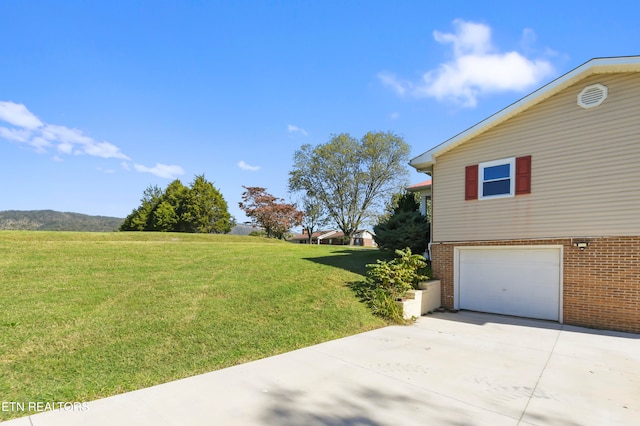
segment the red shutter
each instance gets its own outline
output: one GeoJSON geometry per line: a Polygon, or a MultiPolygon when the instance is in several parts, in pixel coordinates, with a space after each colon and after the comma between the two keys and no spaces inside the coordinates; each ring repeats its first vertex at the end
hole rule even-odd
{"type": "Polygon", "coordinates": [[[473,165],[471,166],[467,166],[465,170],[465,200],[474,200],[478,198],[478,165],[473,165]]]}
{"type": "Polygon", "coordinates": [[[531,193],[531,156],[525,156],[516,158],[515,167],[516,168],[515,195],[527,194],[531,193]]]}

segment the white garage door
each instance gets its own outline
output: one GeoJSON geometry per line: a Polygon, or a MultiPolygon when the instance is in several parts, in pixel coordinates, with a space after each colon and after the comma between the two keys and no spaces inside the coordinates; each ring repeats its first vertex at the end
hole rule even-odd
{"type": "Polygon", "coordinates": [[[560,315],[560,292],[562,247],[532,246],[524,247],[492,248],[488,247],[458,248],[458,275],[457,286],[459,293],[459,308],[477,311],[559,321],[560,315]]]}

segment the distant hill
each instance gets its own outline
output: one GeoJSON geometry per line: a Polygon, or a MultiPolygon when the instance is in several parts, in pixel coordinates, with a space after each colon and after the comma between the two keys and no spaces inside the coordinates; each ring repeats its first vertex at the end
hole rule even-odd
{"type": "Polygon", "coordinates": [[[255,231],[259,231],[263,228],[257,227],[255,227],[250,225],[238,224],[231,230],[230,234],[233,235],[242,235],[246,236],[250,234],[251,232],[255,231]]]}
{"type": "Polygon", "coordinates": [[[54,231],[78,231],[101,232],[117,231],[124,219],[120,218],[101,216],[94,216],[76,213],[47,210],[21,211],[9,210],[11,211],[0,211],[0,230],[31,230],[54,231]]]}

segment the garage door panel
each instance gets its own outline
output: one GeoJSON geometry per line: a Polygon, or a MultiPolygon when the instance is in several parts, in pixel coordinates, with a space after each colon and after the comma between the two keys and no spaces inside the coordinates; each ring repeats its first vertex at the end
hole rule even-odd
{"type": "Polygon", "coordinates": [[[559,320],[560,292],[560,265],[561,253],[559,248],[520,248],[499,249],[485,248],[481,249],[461,248],[459,252],[459,308],[465,309],[535,318],[555,320],[559,320]]]}

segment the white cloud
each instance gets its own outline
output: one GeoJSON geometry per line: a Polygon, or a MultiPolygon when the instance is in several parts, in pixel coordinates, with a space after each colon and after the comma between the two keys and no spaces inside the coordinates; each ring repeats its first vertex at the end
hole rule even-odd
{"type": "Polygon", "coordinates": [[[389,117],[391,118],[389,119],[395,120],[399,118],[400,117],[400,113],[398,112],[392,112],[389,117]]]}
{"type": "Polygon", "coordinates": [[[150,173],[161,178],[174,179],[184,174],[185,173],[182,167],[175,165],[165,165],[157,162],[155,166],[150,168],[143,165],[137,164],[133,164],[135,171],[146,173],[150,173]]]}
{"type": "Polygon", "coordinates": [[[54,141],[58,143],[57,147],[58,151],[68,154],[72,153],[79,154],[86,154],[92,156],[103,158],[115,158],[129,160],[130,158],[122,153],[118,147],[108,142],[99,142],[83,134],[80,130],[57,125],[46,124],[41,131],[44,138],[50,141],[54,141]]]}
{"type": "Polygon", "coordinates": [[[18,104],[8,101],[0,101],[0,120],[8,123],[14,126],[29,129],[36,129],[44,124],[22,104],[18,104]]]}
{"type": "Polygon", "coordinates": [[[31,131],[24,129],[17,129],[0,126],[0,138],[2,138],[19,142],[27,142],[31,135],[31,131]]]}
{"type": "MultiPolygon", "coordinates": [[[[420,82],[414,83],[400,80],[395,75],[388,73],[378,73],[379,80],[399,95],[410,94],[417,97],[433,97],[441,101],[453,101],[467,107],[475,107],[479,96],[484,94],[508,91],[522,91],[535,85],[545,78],[553,74],[554,70],[550,62],[544,59],[530,59],[515,51],[501,53],[491,43],[491,29],[488,25],[459,20],[455,20],[453,24],[455,28],[454,33],[433,32],[434,38],[438,43],[452,45],[453,59],[440,65],[437,69],[426,72],[420,82]]],[[[528,45],[535,41],[535,33],[530,29],[525,29],[523,33],[524,42],[528,45]]]]}
{"type": "Polygon", "coordinates": [[[411,84],[407,82],[400,81],[393,73],[386,72],[382,72],[378,74],[378,76],[382,83],[387,86],[394,91],[400,96],[403,96],[411,86],[411,84]]]}
{"type": "Polygon", "coordinates": [[[490,52],[494,50],[491,43],[491,28],[484,24],[469,22],[457,19],[452,22],[456,28],[456,34],[444,33],[437,31],[433,32],[434,39],[441,44],[452,43],[454,50],[454,57],[459,57],[467,55],[482,55],[490,52]]]}
{"type": "MultiPolygon", "coordinates": [[[[38,153],[54,152],[54,161],[63,161],[61,155],[87,155],[101,158],[126,160],[121,162],[121,166],[126,170],[132,169],[129,164],[130,158],[121,151],[119,147],[107,141],[98,141],[84,134],[81,130],[60,125],[44,123],[28,110],[25,105],[10,102],[0,101],[0,121],[8,124],[10,126],[0,126],[0,139],[8,140],[23,143],[30,146],[38,153]]],[[[138,164],[134,164],[134,169],[139,172],[150,173],[163,178],[174,178],[185,173],[181,166],[173,165],[166,165],[158,163],[153,168],[138,164]]],[[[105,172],[110,173],[116,170],[105,168],[105,172]]]]}
{"type": "Polygon", "coordinates": [[[118,147],[108,142],[104,142],[90,141],[92,142],[83,145],[82,151],[86,154],[93,156],[104,158],[115,158],[129,160],[130,158],[122,153],[118,147]]]}
{"type": "Polygon", "coordinates": [[[300,133],[305,136],[309,135],[308,134],[304,129],[300,128],[297,126],[289,124],[288,127],[288,132],[291,133],[296,133],[296,132],[300,133]]]}
{"type": "Polygon", "coordinates": [[[66,142],[64,142],[57,145],[57,150],[61,153],[67,154],[71,154],[73,150],[73,144],[66,142]]]}
{"type": "Polygon", "coordinates": [[[31,146],[39,153],[43,153],[47,152],[47,148],[51,146],[51,143],[47,140],[43,138],[38,136],[33,138],[27,142],[30,146],[31,146]]]}
{"type": "Polygon", "coordinates": [[[46,153],[48,149],[54,147],[58,153],[67,154],[85,154],[102,158],[117,158],[126,160],[130,159],[118,147],[108,142],[99,142],[86,135],[80,130],[58,125],[44,123],[28,110],[25,105],[0,100],[0,120],[13,127],[0,126],[0,138],[24,143],[34,148],[37,153],[46,153]]]}
{"type": "Polygon", "coordinates": [[[537,35],[533,29],[529,28],[525,28],[522,33],[521,46],[523,50],[528,50],[533,47],[535,43],[537,40],[537,35]]]}
{"type": "Polygon", "coordinates": [[[243,170],[252,171],[256,171],[260,170],[261,167],[259,166],[252,166],[243,161],[239,161],[237,164],[239,168],[240,168],[243,170]]]}

